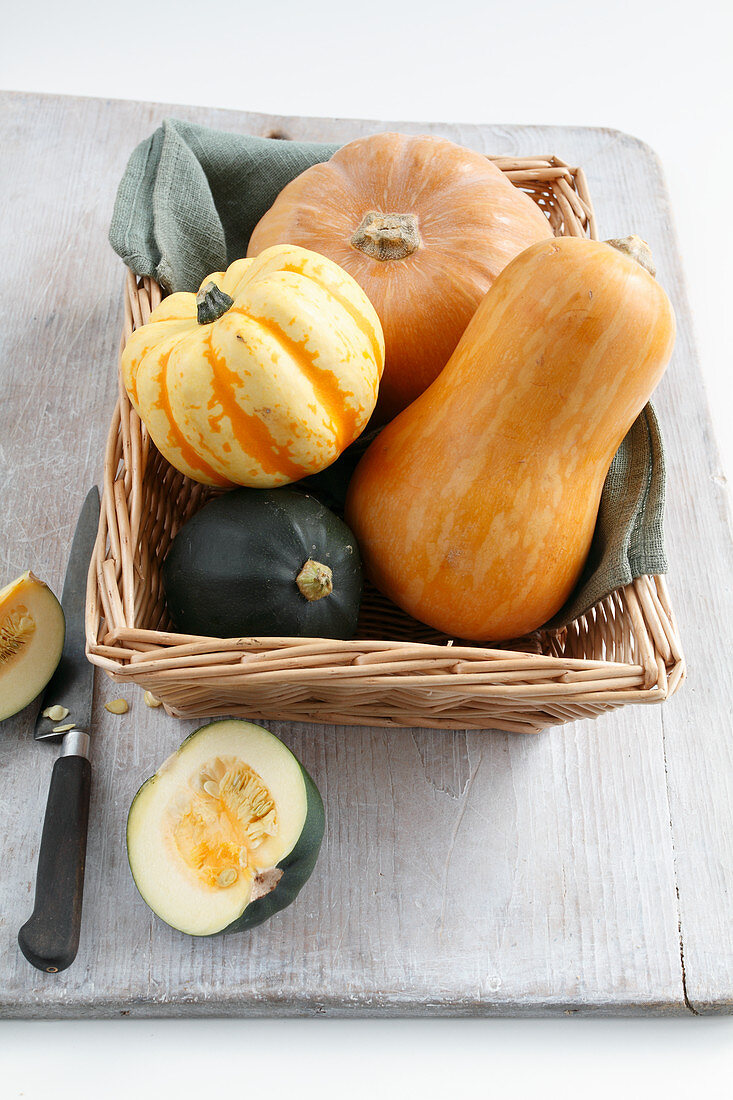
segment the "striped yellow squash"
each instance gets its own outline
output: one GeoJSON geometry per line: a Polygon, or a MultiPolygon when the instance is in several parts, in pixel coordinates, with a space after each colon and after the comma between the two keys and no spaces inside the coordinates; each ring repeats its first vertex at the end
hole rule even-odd
{"type": "Polygon", "coordinates": [[[384,360],[384,339],[377,313],[355,280],[333,261],[298,246],[280,245],[265,250],[255,259],[238,259],[227,270],[207,277],[198,293],[179,292],[167,297],[152,313],[148,323],[133,333],[122,355],[122,377],[132,403],[161,453],[173,466],[196,481],[215,486],[277,487],[326,468],[361,433],[375,406],[384,360]]]}

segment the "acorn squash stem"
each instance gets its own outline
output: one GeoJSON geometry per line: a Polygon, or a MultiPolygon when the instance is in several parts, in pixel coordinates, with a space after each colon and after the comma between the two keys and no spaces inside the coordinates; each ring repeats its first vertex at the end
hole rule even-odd
{"type": "Polygon", "coordinates": [[[317,562],[309,558],[304,564],[296,579],[296,583],[300,592],[308,601],[312,602],[329,595],[333,590],[333,574],[330,567],[317,562]]]}

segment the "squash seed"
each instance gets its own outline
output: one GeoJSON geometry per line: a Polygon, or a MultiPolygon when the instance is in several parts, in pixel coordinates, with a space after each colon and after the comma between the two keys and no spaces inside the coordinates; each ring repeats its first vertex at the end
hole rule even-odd
{"type": "Polygon", "coordinates": [[[171,804],[169,824],[171,838],[184,864],[201,881],[210,886],[228,887],[242,874],[252,878],[252,853],[270,837],[278,834],[278,823],[274,799],[257,772],[237,757],[217,757],[202,765],[171,804]],[[211,801],[200,798],[205,791],[211,801]]]}
{"type": "Polygon", "coordinates": [[[109,701],[104,704],[106,710],[111,713],[119,715],[126,713],[129,710],[129,706],[127,702],[123,697],[109,701]]]}
{"type": "Polygon", "coordinates": [[[57,733],[64,733],[74,728],[74,724],[75,723],[71,722],[66,724],[53,727],[52,732],[57,733]]]}
{"type": "Polygon", "coordinates": [[[0,620],[0,664],[7,662],[21,650],[35,630],[35,621],[24,605],[18,605],[0,620]]]}
{"type": "Polygon", "coordinates": [[[144,699],[145,705],[151,708],[157,708],[162,705],[161,700],[154,696],[149,690],[145,690],[144,695],[144,699]]]}
{"type": "Polygon", "coordinates": [[[53,705],[43,710],[42,716],[56,722],[59,722],[66,718],[69,713],[69,709],[61,705],[53,705]]]}

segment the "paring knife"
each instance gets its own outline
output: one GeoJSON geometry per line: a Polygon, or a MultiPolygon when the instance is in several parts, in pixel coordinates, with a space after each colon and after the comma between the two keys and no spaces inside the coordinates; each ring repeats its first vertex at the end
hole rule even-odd
{"type": "Polygon", "coordinates": [[[85,655],[85,606],[88,569],[96,537],[100,510],[99,492],[95,485],[87,495],[75,531],[63,588],[62,603],[66,621],[66,635],[60,662],[45,691],[36,722],[34,736],[36,740],[62,739],[61,752],[53,767],[39,854],[34,911],[19,933],[18,940],[22,952],[33,966],[48,973],[56,973],[70,966],[77,954],[80,930],[91,777],[89,754],[94,669],[85,655]],[[57,704],[69,709],[69,715],[59,722],[43,717],[43,710],[57,704]],[[53,732],[53,727],[73,723],[72,728],[63,734],[53,732]]]}

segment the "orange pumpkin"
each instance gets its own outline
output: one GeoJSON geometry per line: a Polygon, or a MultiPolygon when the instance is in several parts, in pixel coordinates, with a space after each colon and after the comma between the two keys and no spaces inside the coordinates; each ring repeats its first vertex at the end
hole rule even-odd
{"type": "Polygon", "coordinates": [[[297,244],[333,259],[357,280],[373,304],[384,328],[386,356],[377,415],[386,420],[415,399],[440,373],[491,283],[510,260],[530,244],[552,236],[547,219],[529,197],[512,185],[501,171],[484,156],[437,137],[383,133],[353,141],[338,151],[328,162],[311,167],[286,186],[252,233],[247,255],[254,256],[273,244],[297,244]]]}
{"type": "Polygon", "coordinates": [[[450,635],[472,640],[501,640],[520,636],[544,624],[563,606],[578,580],[590,547],[604,480],[615,452],[662,375],[672,351],[675,328],[673,311],[665,292],[643,266],[611,245],[571,237],[532,245],[503,271],[482,303],[446,367],[430,388],[378,435],[359,464],[349,488],[345,518],[358,539],[368,574],[383,592],[414,617],[450,635]]]}

